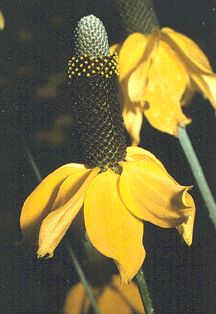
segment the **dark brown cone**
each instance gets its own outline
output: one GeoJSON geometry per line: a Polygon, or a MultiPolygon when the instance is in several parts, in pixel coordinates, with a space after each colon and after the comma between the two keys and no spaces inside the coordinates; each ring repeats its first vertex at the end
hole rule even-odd
{"type": "Polygon", "coordinates": [[[77,131],[79,132],[82,154],[84,159],[83,162],[89,166],[94,167],[98,166],[104,170],[109,167],[115,170],[119,168],[118,163],[119,161],[124,160],[126,153],[126,144],[122,116],[121,118],[119,99],[117,84],[117,76],[113,75],[110,79],[99,75],[96,75],[91,77],[73,77],[70,81],[70,85],[73,108],[77,119],[77,131]]]}
{"type": "Polygon", "coordinates": [[[155,29],[159,28],[159,23],[153,6],[150,0],[113,0],[114,3],[117,9],[121,19],[121,23],[125,31],[126,35],[136,32],[141,32],[139,33],[147,34],[152,33],[155,29]]]}

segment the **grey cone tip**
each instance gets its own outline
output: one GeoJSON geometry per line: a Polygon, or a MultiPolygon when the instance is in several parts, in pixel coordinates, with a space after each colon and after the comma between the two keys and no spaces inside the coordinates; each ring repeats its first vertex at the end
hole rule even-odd
{"type": "Polygon", "coordinates": [[[94,15],[92,14],[85,16],[80,19],[78,23],[78,24],[87,23],[85,22],[90,22],[90,21],[95,23],[102,24],[103,24],[101,20],[94,15]]]}
{"type": "Polygon", "coordinates": [[[106,30],[101,20],[92,14],[80,19],[75,30],[74,36],[75,42],[75,54],[78,55],[88,54],[89,57],[97,57],[101,55],[105,55],[109,54],[109,48],[108,39],[107,35],[106,30]]]}

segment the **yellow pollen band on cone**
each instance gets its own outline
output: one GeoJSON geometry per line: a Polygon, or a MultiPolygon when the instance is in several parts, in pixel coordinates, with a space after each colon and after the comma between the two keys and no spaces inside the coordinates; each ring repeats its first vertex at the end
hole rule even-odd
{"type": "Polygon", "coordinates": [[[86,77],[90,77],[98,75],[100,75],[105,78],[110,78],[115,75],[119,75],[119,70],[118,57],[117,53],[111,54],[113,55],[108,54],[107,56],[100,56],[95,58],[89,57],[85,54],[77,57],[73,56],[68,62],[68,76],[70,79],[76,76],[82,77],[82,76],[86,77]]]}

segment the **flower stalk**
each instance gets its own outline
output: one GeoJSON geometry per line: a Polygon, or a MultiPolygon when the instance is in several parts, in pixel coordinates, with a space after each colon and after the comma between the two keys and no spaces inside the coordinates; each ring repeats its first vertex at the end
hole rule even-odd
{"type": "Polygon", "coordinates": [[[91,288],[87,280],[83,271],[77,258],[70,243],[69,239],[66,239],[65,244],[66,244],[66,248],[71,261],[79,277],[81,282],[90,301],[94,314],[100,314],[100,310],[99,309],[93,293],[91,288]]]}
{"type": "Polygon", "coordinates": [[[137,274],[136,277],[136,281],[137,279],[138,286],[142,300],[145,311],[146,314],[153,314],[155,313],[151,299],[147,284],[144,274],[144,272],[142,268],[141,268],[137,274]]]}
{"type": "Polygon", "coordinates": [[[192,145],[189,137],[186,131],[185,127],[178,126],[178,136],[180,144],[186,157],[191,169],[199,189],[206,206],[208,210],[209,216],[216,229],[216,204],[213,196],[206,179],[201,165],[199,161],[192,145]]]}

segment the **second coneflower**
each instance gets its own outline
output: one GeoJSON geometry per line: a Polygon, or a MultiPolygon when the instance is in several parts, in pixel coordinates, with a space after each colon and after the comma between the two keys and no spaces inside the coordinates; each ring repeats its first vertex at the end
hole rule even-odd
{"type": "Polygon", "coordinates": [[[114,0],[122,18],[122,22],[127,33],[127,37],[124,42],[113,46],[110,50],[119,52],[120,75],[119,79],[122,96],[122,108],[125,125],[131,137],[133,145],[138,145],[140,141],[140,132],[142,125],[143,113],[154,128],[172,135],[178,136],[178,126],[186,126],[192,121],[182,112],[182,106],[186,105],[196,91],[200,91],[211,103],[216,110],[216,76],[211,67],[206,56],[196,44],[188,37],[169,28],[164,28],[160,29],[156,15],[150,1],[148,0],[114,0]]]}
{"type": "Polygon", "coordinates": [[[159,160],[149,152],[140,148],[126,147],[124,132],[119,106],[117,82],[118,64],[117,54],[110,55],[106,31],[101,21],[92,15],[80,19],[75,33],[76,47],[74,55],[69,62],[69,75],[72,101],[78,122],[77,126],[80,136],[80,147],[83,157],[83,164],[68,164],[60,167],[43,180],[27,199],[23,206],[21,216],[21,226],[24,236],[32,239],[38,243],[38,257],[52,257],[56,248],[68,230],[79,211],[84,209],[84,216],[86,231],[91,242],[99,252],[114,260],[120,272],[123,281],[128,282],[135,276],[144,261],[145,255],[143,244],[144,221],[148,221],[163,228],[169,228],[176,227],[187,244],[191,245],[195,210],[195,206],[192,198],[188,191],[189,187],[179,185],[168,173],[159,160]]]}

